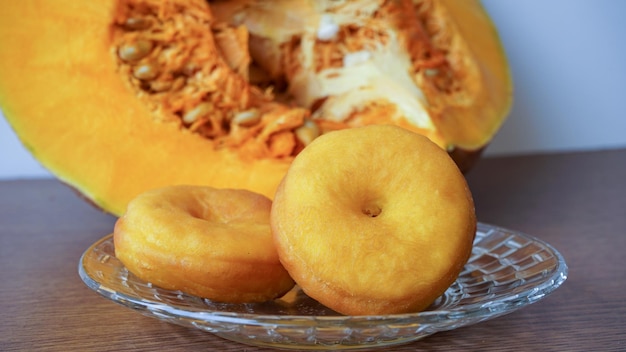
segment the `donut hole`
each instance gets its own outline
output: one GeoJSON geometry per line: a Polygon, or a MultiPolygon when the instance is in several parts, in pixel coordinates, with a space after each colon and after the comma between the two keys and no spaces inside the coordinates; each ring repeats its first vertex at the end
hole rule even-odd
{"type": "Polygon", "coordinates": [[[203,211],[196,208],[190,207],[190,208],[186,210],[187,215],[193,218],[201,220],[206,220],[206,217],[203,211]]]}
{"type": "Polygon", "coordinates": [[[365,215],[369,217],[374,218],[378,216],[382,213],[382,208],[378,205],[377,204],[372,202],[373,203],[367,203],[362,207],[361,212],[365,215]]]}

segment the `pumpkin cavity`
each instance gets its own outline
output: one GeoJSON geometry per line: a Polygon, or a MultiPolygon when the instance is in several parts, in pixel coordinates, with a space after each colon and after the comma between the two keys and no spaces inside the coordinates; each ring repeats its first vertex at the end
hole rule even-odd
{"type": "Polygon", "coordinates": [[[207,3],[203,1],[172,1],[120,0],[113,26],[113,44],[119,72],[128,82],[139,98],[146,103],[156,120],[177,123],[182,128],[214,141],[215,147],[232,147],[251,157],[287,157],[293,155],[298,144],[294,130],[303,126],[309,114],[308,110],[290,107],[275,101],[271,88],[262,89],[249,83],[247,79],[250,62],[248,51],[248,32],[243,26],[232,26],[214,19],[207,3]]]}
{"type": "MultiPolygon", "coordinates": [[[[441,145],[445,144],[435,132],[429,117],[429,104],[419,86],[423,80],[440,94],[459,89],[447,58],[447,37],[441,34],[447,25],[437,18],[432,1],[351,1],[319,3],[307,13],[312,22],[303,21],[300,28],[294,28],[290,37],[279,42],[255,32],[254,28],[275,26],[277,32],[285,23],[264,23],[250,8],[264,8],[261,3],[242,5],[237,1],[188,1],[120,0],[112,25],[113,47],[119,72],[130,84],[136,95],[146,103],[156,121],[177,123],[181,128],[213,141],[215,148],[228,147],[235,149],[242,155],[257,158],[291,158],[319,134],[334,130],[375,123],[393,123],[426,134],[441,145]],[[354,95],[368,98],[347,98],[340,101],[346,111],[339,113],[332,98],[324,108],[325,101],[334,92],[323,90],[317,93],[301,75],[321,75],[330,80],[346,75],[345,81],[350,81],[351,67],[370,61],[377,52],[385,52],[393,39],[407,58],[401,73],[413,79],[409,100],[422,99],[409,105],[422,116],[406,117],[416,112],[399,110],[397,105],[407,105],[388,96],[384,90],[354,95]],[[354,7],[368,3],[363,9],[354,7]],[[213,14],[212,7],[216,8],[217,17],[213,14]]],[[[338,88],[337,96],[355,90],[370,90],[375,81],[338,88]]]]}

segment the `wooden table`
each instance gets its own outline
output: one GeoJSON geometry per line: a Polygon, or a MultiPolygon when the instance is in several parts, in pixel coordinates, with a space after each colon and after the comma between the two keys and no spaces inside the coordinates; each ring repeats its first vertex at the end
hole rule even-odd
{"type": "MultiPolygon", "coordinates": [[[[570,268],[569,277],[563,286],[541,301],[505,316],[475,325],[437,334],[411,344],[393,348],[402,351],[626,351],[626,149],[609,151],[483,159],[468,177],[475,199],[479,220],[536,236],[555,246],[564,256],[570,268]]],[[[0,351],[120,351],[143,350],[184,351],[199,350],[240,351],[267,351],[225,340],[208,333],[177,326],[146,317],[103,298],[86,287],[77,275],[78,258],[90,244],[112,231],[115,218],[100,212],[81,200],[72,190],[54,180],[18,180],[0,182],[0,351]]]]}

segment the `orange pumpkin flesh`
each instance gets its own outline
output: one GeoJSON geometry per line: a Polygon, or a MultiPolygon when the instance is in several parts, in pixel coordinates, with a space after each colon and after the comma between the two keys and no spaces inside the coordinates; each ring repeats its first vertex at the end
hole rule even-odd
{"type": "Polygon", "coordinates": [[[6,116],[22,141],[38,160],[63,181],[71,185],[98,206],[117,215],[122,214],[129,200],[145,190],[173,184],[209,184],[219,188],[233,187],[249,189],[271,196],[289,163],[282,160],[261,159],[241,161],[237,154],[227,150],[215,151],[209,141],[171,124],[155,124],[146,108],[125,86],[116,71],[109,42],[110,18],[115,6],[114,1],[82,2],[67,1],[63,3],[43,1],[29,6],[21,2],[8,3],[3,11],[0,52],[0,103],[6,116]]]}
{"type": "MultiPolygon", "coordinates": [[[[120,66],[114,42],[114,20],[119,12],[118,1],[75,2],[77,1],[22,1],[5,4],[0,15],[0,107],[21,140],[39,161],[61,180],[69,184],[102,209],[117,215],[122,214],[129,200],[146,190],[176,184],[209,185],[218,188],[244,188],[272,197],[279,182],[288,168],[293,155],[249,157],[236,148],[217,147],[215,142],[176,123],[157,121],[153,107],[140,98],[120,73],[120,66]]],[[[449,12],[451,23],[460,34],[457,39],[466,45],[469,60],[479,67],[471,91],[474,97],[469,104],[452,104],[450,99],[438,109],[432,111],[432,120],[449,151],[462,149],[478,153],[491,139],[506,116],[511,100],[511,83],[505,59],[494,29],[478,3],[473,1],[447,1],[442,3],[449,12]]],[[[389,122],[382,115],[380,123],[389,122]]]]}

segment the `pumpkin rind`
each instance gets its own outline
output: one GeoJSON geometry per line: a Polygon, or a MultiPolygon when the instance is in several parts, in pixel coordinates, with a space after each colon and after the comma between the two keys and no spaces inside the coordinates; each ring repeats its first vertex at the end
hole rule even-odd
{"type": "Polygon", "coordinates": [[[478,64],[478,68],[481,86],[474,90],[475,94],[470,105],[458,104],[448,104],[441,113],[442,119],[433,121],[449,143],[457,148],[468,151],[476,151],[480,154],[482,149],[490,142],[507,116],[513,100],[513,85],[512,78],[505,53],[493,24],[478,0],[442,0],[441,3],[450,17],[468,50],[471,54],[473,61],[478,64]]]}
{"type": "MultiPolygon", "coordinates": [[[[176,184],[207,185],[218,188],[243,188],[272,197],[278,184],[289,166],[290,158],[273,159],[269,158],[245,159],[230,149],[215,149],[215,144],[172,123],[155,123],[150,111],[131,91],[120,76],[113,58],[111,24],[117,1],[109,0],[83,2],[70,0],[46,1],[8,1],[0,13],[0,104],[4,114],[23,143],[41,163],[61,180],[70,185],[99,207],[116,215],[122,214],[130,200],[145,190],[176,184]]],[[[494,135],[510,106],[511,83],[505,59],[494,29],[477,1],[445,1],[445,5],[459,29],[469,41],[469,46],[479,63],[487,86],[479,91],[483,96],[469,109],[451,107],[442,113],[442,130],[458,148],[479,151],[494,135]],[[486,117],[476,121],[475,113],[486,117]],[[452,125],[463,127],[445,128],[452,125]]]]}

